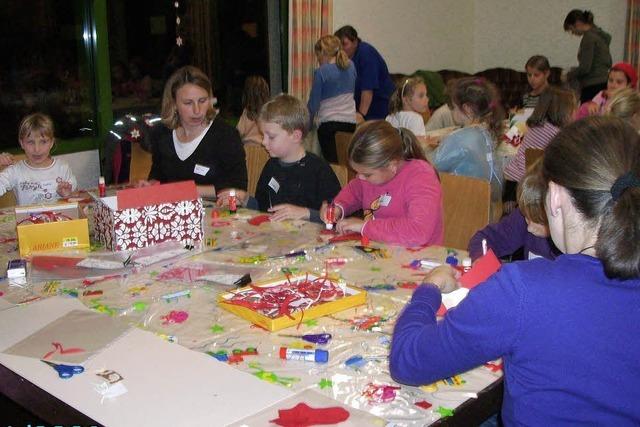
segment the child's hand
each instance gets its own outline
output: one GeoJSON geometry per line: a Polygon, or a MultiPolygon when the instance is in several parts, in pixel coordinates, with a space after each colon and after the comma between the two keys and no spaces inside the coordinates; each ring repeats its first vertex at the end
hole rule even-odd
{"type": "MultiPolygon", "coordinates": [[[[324,223],[328,223],[329,222],[326,215],[328,204],[326,201],[323,201],[319,213],[320,218],[324,223]]],[[[338,218],[342,218],[343,214],[341,207],[334,205],[334,222],[337,222],[338,218]]]]}
{"type": "Polygon", "coordinates": [[[61,197],[65,198],[69,197],[72,193],[72,187],[71,183],[64,181],[57,184],[57,192],[61,197]]]}
{"type": "Polygon", "coordinates": [[[10,165],[14,165],[15,161],[12,155],[8,153],[4,152],[0,154],[0,167],[5,167],[10,165]]]}
{"type": "Polygon", "coordinates": [[[425,276],[424,281],[425,282],[434,284],[440,289],[441,293],[450,293],[458,288],[456,277],[456,272],[451,266],[447,265],[442,265],[437,267],[432,270],[425,276]]]}
{"type": "Polygon", "coordinates": [[[308,208],[296,206],[291,204],[278,204],[267,210],[274,214],[270,217],[271,221],[280,221],[288,219],[292,220],[299,219],[304,219],[308,220],[310,217],[310,212],[308,208]]]}
{"type": "MultiPolygon", "coordinates": [[[[228,188],[224,189],[217,193],[217,198],[216,203],[218,207],[224,207],[228,206],[228,202],[230,193],[234,189],[228,188]]],[[[246,206],[249,196],[249,195],[245,190],[235,189],[237,204],[239,206],[246,206]]]]}
{"type": "Polygon", "coordinates": [[[158,185],[160,182],[156,180],[138,180],[134,185],[135,188],[147,187],[155,185],[158,185]]]}
{"type": "Polygon", "coordinates": [[[586,106],[589,115],[596,115],[599,111],[599,107],[597,103],[590,101],[588,102],[587,103],[587,108],[586,106]]]}
{"type": "Polygon", "coordinates": [[[364,220],[357,218],[347,218],[341,220],[337,222],[337,231],[341,234],[345,234],[350,232],[354,232],[361,233],[364,225],[364,220]]]}

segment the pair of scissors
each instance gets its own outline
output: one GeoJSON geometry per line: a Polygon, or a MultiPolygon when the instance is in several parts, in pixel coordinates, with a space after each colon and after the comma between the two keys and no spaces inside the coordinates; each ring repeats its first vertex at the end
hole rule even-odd
{"type": "Polygon", "coordinates": [[[68,379],[72,377],[76,374],[80,374],[80,373],[84,372],[84,367],[77,365],[72,365],[58,364],[44,360],[41,361],[50,366],[57,371],[60,378],[64,379],[68,379]]]}
{"type": "Polygon", "coordinates": [[[279,336],[294,338],[298,338],[311,343],[319,344],[323,345],[328,343],[331,339],[333,335],[326,333],[322,333],[320,334],[316,334],[294,335],[288,335],[284,334],[279,336]]]}

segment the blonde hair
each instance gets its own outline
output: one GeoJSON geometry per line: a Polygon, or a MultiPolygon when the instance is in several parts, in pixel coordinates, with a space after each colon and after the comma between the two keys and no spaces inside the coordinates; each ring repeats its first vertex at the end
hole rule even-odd
{"type": "Polygon", "coordinates": [[[342,48],[340,39],[334,35],[324,35],[316,43],[314,49],[316,55],[328,58],[336,58],[336,65],[343,70],[348,68],[350,61],[347,54],[342,48]]]}
{"type": "Polygon", "coordinates": [[[423,152],[415,136],[410,130],[402,128],[398,129],[394,128],[391,124],[384,120],[372,120],[364,123],[357,128],[353,136],[349,146],[348,152],[349,162],[372,168],[379,168],[387,166],[392,160],[402,160],[415,159],[426,160],[423,152]]]}
{"type": "Polygon", "coordinates": [[[54,139],[54,125],[52,120],[48,115],[41,113],[34,113],[23,118],[19,126],[19,130],[18,135],[20,140],[26,139],[31,132],[40,132],[40,134],[52,139],[54,139]]]}
{"type": "Polygon", "coordinates": [[[389,105],[389,113],[393,114],[403,110],[403,98],[406,97],[412,98],[413,94],[417,87],[421,84],[426,86],[424,80],[420,77],[409,77],[403,80],[402,85],[397,86],[395,90],[392,94],[390,98],[389,105]]]}
{"type": "Polygon", "coordinates": [[[610,115],[618,117],[632,124],[639,131],[637,122],[640,115],[640,94],[635,90],[631,88],[626,88],[618,91],[615,94],[610,100],[607,107],[610,115]]]}
{"type": "MultiPolygon", "coordinates": [[[[192,84],[201,88],[207,92],[209,99],[213,97],[211,81],[199,68],[192,66],[186,66],[179,69],[172,74],[165,85],[162,100],[161,118],[163,123],[170,129],[177,129],[180,125],[180,118],[178,115],[176,103],[176,94],[178,90],[187,84],[192,84]]],[[[207,122],[212,121],[216,113],[211,103],[207,109],[206,118],[207,122]]]]}
{"type": "Polygon", "coordinates": [[[517,192],[517,198],[518,206],[524,217],[535,223],[542,224],[547,224],[547,218],[544,206],[544,201],[546,194],[546,189],[547,185],[542,175],[542,159],[538,159],[527,171],[522,180],[518,183],[517,192]]]}
{"type": "Polygon", "coordinates": [[[309,113],[307,108],[300,100],[293,96],[286,94],[282,94],[277,96],[272,100],[264,104],[260,110],[259,121],[275,123],[279,125],[288,132],[292,132],[296,130],[301,130],[303,139],[309,131],[309,113]]]}

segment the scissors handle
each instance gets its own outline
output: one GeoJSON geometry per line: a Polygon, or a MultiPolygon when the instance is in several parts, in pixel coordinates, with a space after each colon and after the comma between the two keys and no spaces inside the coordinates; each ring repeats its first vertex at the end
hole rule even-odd
{"type": "Polygon", "coordinates": [[[60,364],[55,368],[58,373],[60,378],[66,379],[71,378],[73,375],[83,373],[85,369],[81,366],[75,365],[68,365],[60,364]]]}
{"type": "Polygon", "coordinates": [[[318,344],[327,344],[332,337],[332,335],[327,333],[323,333],[321,334],[310,334],[304,335],[303,334],[302,339],[306,341],[318,344]]]}

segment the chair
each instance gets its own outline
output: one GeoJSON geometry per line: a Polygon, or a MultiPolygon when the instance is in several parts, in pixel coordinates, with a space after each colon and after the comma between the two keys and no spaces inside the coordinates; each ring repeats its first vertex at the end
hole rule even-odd
{"type": "Polygon", "coordinates": [[[131,156],[129,174],[129,182],[133,183],[140,180],[147,180],[152,166],[152,154],[149,152],[143,149],[139,143],[131,143],[131,156]]]}
{"type": "Polygon", "coordinates": [[[351,168],[349,163],[348,152],[349,147],[353,134],[349,132],[336,132],[335,136],[336,148],[338,164],[346,167],[348,171],[348,180],[352,179],[356,174],[351,168]]]}
{"type": "Polygon", "coordinates": [[[347,168],[345,166],[337,164],[331,163],[330,164],[330,165],[334,172],[340,183],[341,188],[345,187],[349,180],[349,175],[348,177],[349,172],[347,168]]]}
{"type": "Polygon", "coordinates": [[[488,181],[464,176],[453,175],[448,173],[440,173],[440,177],[443,197],[444,223],[444,246],[466,250],[470,238],[479,230],[489,224],[491,199],[491,189],[488,181]]]}
{"type": "MultiPolygon", "coordinates": [[[[16,206],[17,202],[15,195],[13,191],[7,191],[4,195],[0,196],[0,208],[12,207],[16,206]]],[[[19,154],[13,154],[13,157],[16,163],[17,162],[26,158],[26,156],[23,152],[19,154]]]]}
{"type": "Polygon", "coordinates": [[[248,178],[248,185],[247,190],[250,195],[255,196],[255,192],[260,175],[265,164],[266,164],[270,157],[265,148],[261,145],[250,143],[244,145],[246,157],[246,163],[248,178]]]}
{"type": "Polygon", "coordinates": [[[525,151],[525,170],[529,170],[537,161],[543,157],[544,151],[543,149],[527,148],[525,151]]]}

